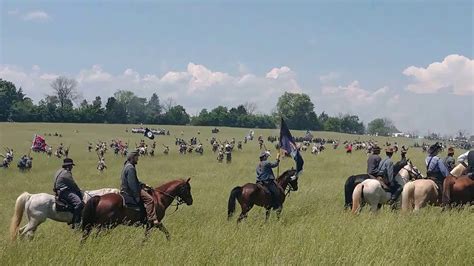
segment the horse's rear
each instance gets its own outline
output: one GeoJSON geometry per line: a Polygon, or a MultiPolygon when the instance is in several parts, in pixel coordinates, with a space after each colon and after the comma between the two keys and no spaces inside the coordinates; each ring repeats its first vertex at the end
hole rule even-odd
{"type": "Polygon", "coordinates": [[[82,229],[85,237],[88,235],[94,226],[100,227],[107,226],[115,226],[127,220],[134,222],[140,218],[134,215],[129,215],[126,206],[124,205],[122,196],[118,194],[113,193],[109,193],[101,196],[95,196],[90,199],[86,204],[84,208],[83,213],[82,229]]]}
{"type": "Polygon", "coordinates": [[[474,181],[467,176],[456,177],[449,176],[444,179],[443,185],[443,205],[448,206],[451,204],[466,204],[474,202],[474,181]]]}
{"type": "Polygon", "coordinates": [[[402,211],[410,211],[413,207],[415,211],[416,211],[428,204],[438,204],[439,195],[438,194],[438,187],[434,181],[430,179],[420,179],[406,183],[403,188],[402,197],[402,211]]]}
{"type": "Polygon", "coordinates": [[[250,183],[244,184],[246,185],[236,187],[231,191],[228,202],[228,220],[232,217],[235,211],[236,201],[238,201],[241,207],[242,211],[239,220],[245,218],[247,212],[255,205],[264,207],[270,205],[270,201],[266,194],[261,185],[250,183]]]}

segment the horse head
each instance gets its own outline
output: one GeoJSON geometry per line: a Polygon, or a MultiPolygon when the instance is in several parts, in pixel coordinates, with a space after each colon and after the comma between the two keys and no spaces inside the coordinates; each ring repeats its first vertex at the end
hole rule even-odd
{"type": "Polygon", "coordinates": [[[413,165],[413,164],[410,159],[407,160],[407,164],[404,168],[408,171],[410,179],[412,180],[421,179],[419,178],[424,178],[423,176],[417,167],[413,165]]]}
{"type": "Polygon", "coordinates": [[[294,191],[297,191],[298,189],[298,179],[297,172],[294,168],[290,168],[292,169],[287,170],[281,174],[279,178],[278,179],[283,181],[285,183],[290,185],[290,189],[294,191]]]}
{"type": "Polygon", "coordinates": [[[190,181],[191,178],[187,178],[186,180],[181,180],[181,184],[180,184],[175,188],[177,189],[176,196],[185,203],[187,204],[185,205],[192,205],[193,203],[193,199],[191,194],[191,190],[190,181]]]}

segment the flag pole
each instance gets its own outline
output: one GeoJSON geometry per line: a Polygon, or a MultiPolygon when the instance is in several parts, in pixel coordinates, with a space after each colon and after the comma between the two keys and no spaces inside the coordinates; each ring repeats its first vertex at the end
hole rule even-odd
{"type": "MultiPolygon", "coordinates": [[[[277,167],[277,178],[279,178],[280,174],[279,176],[280,168],[280,162],[277,167]]],[[[279,147],[278,151],[278,155],[282,156],[281,155],[281,150],[279,147]]]]}

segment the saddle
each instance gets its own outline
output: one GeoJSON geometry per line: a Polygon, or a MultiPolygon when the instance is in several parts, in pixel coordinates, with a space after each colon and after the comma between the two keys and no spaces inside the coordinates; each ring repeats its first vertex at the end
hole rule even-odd
{"type": "Polygon", "coordinates": [[[390,192],[391,194],[391,190],[390,188],[385,182],[384,178],[380,176],[377,176],[376,179],[377,180],[379,181],[382,187],[386,192],[390,192]]]}
{"type": "Polygon", "coordinates": [[[122,192],[121,191],[119,195],[122,197],[123,202],[123,206],[127,208],[128,209],[139,212],[144,212],[145,210],[144,206],[142,202],[137,202],[131,197],[127,194],[122,192]]]}
{"type": "Polygon", "coordinates": [[[69,205],[67,202],[63,201],[56,196],[55,199],[55,208],[57,212],[69,212],[73,213],[74,211],[74,210],[73,206],[69,205]]]}

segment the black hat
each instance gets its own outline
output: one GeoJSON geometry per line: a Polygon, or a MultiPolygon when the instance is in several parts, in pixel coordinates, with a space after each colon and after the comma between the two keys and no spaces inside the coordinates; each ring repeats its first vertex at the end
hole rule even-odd
{"type": "Polygon", "coordinates": [[[380,152],[381,150],[381,148],[379,146],[375,146],[371,149],[375,152],[380,152]]]}
{"type": "Polygon", "coordinates": [[[75,165],[72,159],[70,158],[66,158],[63,160],[63,164],[62,167],[72,166],[76,166],[75,165]]]}
{"type": "Polygon", "coordinates": [[[437,142],[436,143],[429,147],[428,152],[430,154],[431,154],[435,153],[441,149],[441,145],[437,142]]]}

